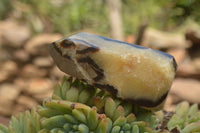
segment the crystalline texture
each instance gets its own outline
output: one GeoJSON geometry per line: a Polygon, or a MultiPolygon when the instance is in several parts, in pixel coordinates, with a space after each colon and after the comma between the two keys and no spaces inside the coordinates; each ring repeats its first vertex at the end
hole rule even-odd
{"type": "Polygon", "coordinates": [[[166,97],[171,86],[172,80],[174,79],[176,68],[176,62],[172,56],[163,52],[158,51],[136,45],[131,44],[91,34],[85,33],[78,33],[67,38],[59,40],[49,45],[49,50],[54,60],[60,69],[64,72],[85,81],[91,85],[95,86],[99,88],[103,89],[120,98],[131,102],[135,104],[149,108],[160,107],[164,101],[166,97]]]}

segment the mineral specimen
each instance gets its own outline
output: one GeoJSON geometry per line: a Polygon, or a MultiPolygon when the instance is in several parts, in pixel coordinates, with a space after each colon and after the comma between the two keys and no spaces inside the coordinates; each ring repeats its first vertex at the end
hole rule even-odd
{"type": "Polygon", "coordinates": [[[91,85],[107,91],[113,95],[117,97],[135,104],[148,108],[156,108],[162,106],[167,95],[175,75],[176,69],[176,63],[174,57],[166,53],[132,44],[111,39],[96,35],[85,33],[79,33],[66,38],[62,39],[55,42],[49,45],[49,50],[51,55],[58,66],[62,71],[68,74],[84,81],[91,85]]]}

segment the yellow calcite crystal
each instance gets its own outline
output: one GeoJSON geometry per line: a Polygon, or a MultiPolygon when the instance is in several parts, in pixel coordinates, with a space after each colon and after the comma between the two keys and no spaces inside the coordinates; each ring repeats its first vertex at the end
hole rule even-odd
{"type": "Polygon", "coordinates": [[[54,60],[58,66],[62,71],[86,82],[101,89],[105,90],[117,97],[131,102],[140,106],[150,108],[154,108],[162,105],[167,95],[170,88],[175,75],[176,69],[176,62],[172,56],[163,52],[158,51],[136,45],[123,42],[104,37],[86,33],[78,33],[67,38],[59,40],[49,45],[49,49],[52,56],[54,60]]]}

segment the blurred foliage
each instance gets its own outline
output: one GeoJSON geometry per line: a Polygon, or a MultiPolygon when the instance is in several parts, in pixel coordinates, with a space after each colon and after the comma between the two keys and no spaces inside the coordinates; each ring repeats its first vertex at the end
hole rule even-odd
{"type": "Polygon", "coordinates": [[[125,33],[134,33],[138,31],[137,27],[143,23],[148,22],[150,26],[163,30],[171,30],[180,25],[186,21],[186,19],[192,19],[196,21],[200,24],[200,13],[199,15],[200,9],[200,1],[198,0],[164,0],[160,1],[154,0],[143,0],[142,2],[139,0],[123,0],[123,14],[125,33]]]}
{"type": "Polygon", "coordinates": [[[12,9],[12,8],[11,4],[9,0],[1,0],[0,3],[0,19],[2,19],[6,18],[7,14],[8,16],[9,11],[13,10],[12,9]]]}
{"type": "MultiPolygon", "coordinates": [[[[104,0],[58,0],[18,0],[0,0],[0,19],[13,18],[21,22],[28,24],[34,33],[47,32],[59,32],[63,34],[67,34],[81,30],[88,30],[100,33],[101,34],[109,34],[108,10],[104,0]]],[[[124,30],[125,34],[135,34],[137,31],[139,26],[144,22],[148,22],[150,26],[160,29],[165,30],[169,30],[173,29],[184,22],[188,18],[192,19],[200,23],[200,4],[199,0],[167,0],[163,1],[153,0],[122,0],[122,14],[124,30]]]]}

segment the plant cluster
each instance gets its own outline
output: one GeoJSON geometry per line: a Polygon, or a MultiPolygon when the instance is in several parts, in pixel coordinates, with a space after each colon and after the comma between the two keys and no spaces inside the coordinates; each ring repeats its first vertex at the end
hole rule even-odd
{"type": "Polygon", "coordinates": [[[167,115],[165,111],[160,111],[156,112],[141,108],[116,98],[112,96],[108,93],[87,84],[79,80],[71,78],[63,77],[61,84],[56,84],[52,97],[48,98],[44,100],[43,105],[39,106],[35,109],[33,109],[24,113],[20,113],[18,117],[12,117],[8,127],[0,124],[0,133],[69,133],[168,133],[172,132],[191,133],[195,133],[200,132],[200,113],[196,104],[189,106],[188,102],[183,102],[178,105],[175,111],[172,115],[173,116],[167,115]]]}

